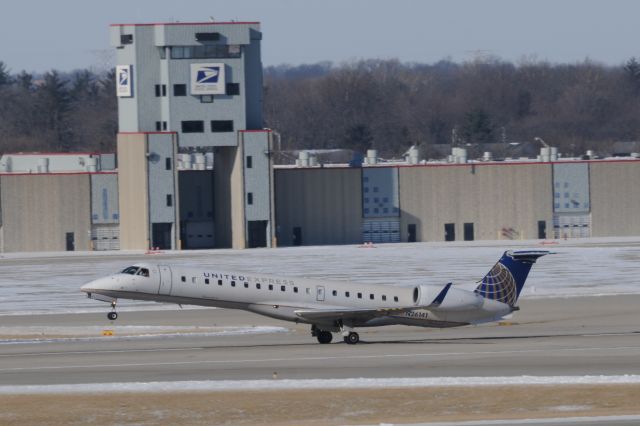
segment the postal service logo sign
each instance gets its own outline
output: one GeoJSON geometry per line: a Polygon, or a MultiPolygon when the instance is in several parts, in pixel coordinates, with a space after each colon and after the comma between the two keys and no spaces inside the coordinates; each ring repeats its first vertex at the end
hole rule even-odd
{"type": "Polygon", "coordinates": [[[191,89],[190,91],[192,95],[225,95],[225,66],[221,63],[206,63],[204,64],[191,64],[191,89]]]}
{"type": "Polygon", "coordinates": [[[132,75],[132,65],[118,65],[116,68],[116,88],[118,97],[129,97],[133,96],[132,75]]]}

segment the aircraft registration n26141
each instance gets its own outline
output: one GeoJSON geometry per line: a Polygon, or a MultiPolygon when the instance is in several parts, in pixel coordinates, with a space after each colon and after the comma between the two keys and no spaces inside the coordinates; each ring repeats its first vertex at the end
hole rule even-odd
{"type": "Polygon", "coordinates": [[[525,251],[506,251],[473,290],[456,289],[452,284],[403,286],[275,277],[266,277],[258,274],[238,273],[142,263],[127,267],[119,273],[87,283],[80,288],[91,298],[111,303],[112,309],[107,315],[110,320],[117,319],[116,304],[118,299],[128,299],[240,309],[287,321],[310,324],[312,334],[321,344],[331,343],[334,333],[341,333],[346,343],[355,344],[360,340],[355,328],[391,325],[402,325],[443,328],[497,321],[517,310],[517,301],[532,266],[539,257],[546,255],[549,251],[529,250],[525,251]]]}

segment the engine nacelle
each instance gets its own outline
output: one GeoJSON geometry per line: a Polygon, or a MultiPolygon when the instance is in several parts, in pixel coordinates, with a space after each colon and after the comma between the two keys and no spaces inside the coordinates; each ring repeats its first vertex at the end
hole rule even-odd
{"type": "Polygon", "coordinates": [[[485,299],[475,292],[449,287],[449,288],[437,286],[420,285],[414,288],[414,301],[417,306],[427,307],[431,310],[438,311],[461,311],[477,309],[483,306],[485,299]]]}
{"type": "Polygon", "coordinates": [[[413,295],[413,300],[416,306],[425,307],[431,305],[441,292],[446,286],[428,285],[419,285],[414,288],[413,295]]]}

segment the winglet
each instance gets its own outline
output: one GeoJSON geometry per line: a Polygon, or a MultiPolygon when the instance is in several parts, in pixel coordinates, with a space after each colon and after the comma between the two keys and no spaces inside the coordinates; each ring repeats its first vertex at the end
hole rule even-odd
{"type": "Polygon", "coordinates": [[[445,297],[449,290],[452,285],[452,283],[448,283],[440,292],[437,296],[429,306],[432,307],[436,307],[441,305],[444,300],[445,297]]]}

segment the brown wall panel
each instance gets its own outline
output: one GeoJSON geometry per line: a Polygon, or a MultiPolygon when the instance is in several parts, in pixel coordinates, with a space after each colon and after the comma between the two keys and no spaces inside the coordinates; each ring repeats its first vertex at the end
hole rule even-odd
{"type": "Polygon", "coordinates": [[[120,215],[120,238],[121,250],[149,249],[149,206],[147,160],[147,136],[143,134],[119,134],[117,143],[118,161],[118,170],[119,176],[118,180],[120,215]]]}
{"type": "Polygon", "coordinates": [[[592,236],[596,237],[607,236],[635,236],[640,235],[640,161],[626,162],[593,162],[590,166],[590,179],[592,222],[592,236]]]}
{"type": "Polygon", "coordinates": [[[302,227],[302,241],[304,245],[349,244],[361,242],[362,214],[361,169],[330,169],[281,169],[275,171],[276,232],[278,245],[284,246],[293,245],[293,227],[302,227]]]}
{"type": "Polygon", "coordinates": [[[75,250],[90,250],[90,236],[91,194],[89,174],[67,175],[35,174],[15,176],[8,175],[0,177],[3,233],[4,246],[3,250],[7,252],[40,251],[66,251],[66,233],[74,233],[75,250]]]}
{"type": "Polygon", "coordinates": [[[400,167],[400,184],[401,234],[402,241],[407,241],[408,236],[407,229],[409,224],[416,224],[418,241],[444,241],[444,224],[454,222],[456,240],[463,240],[464,223],[474,223],[474,240],[504,239],[502,229],[514,229],[516,238],[533,239],[538,238],[537,223],[540,219],[546,221],[547,235],[551,235],[553,214],[552,172],[549,164],[520,165],[474,165],[454,166],[400,167]]]}

